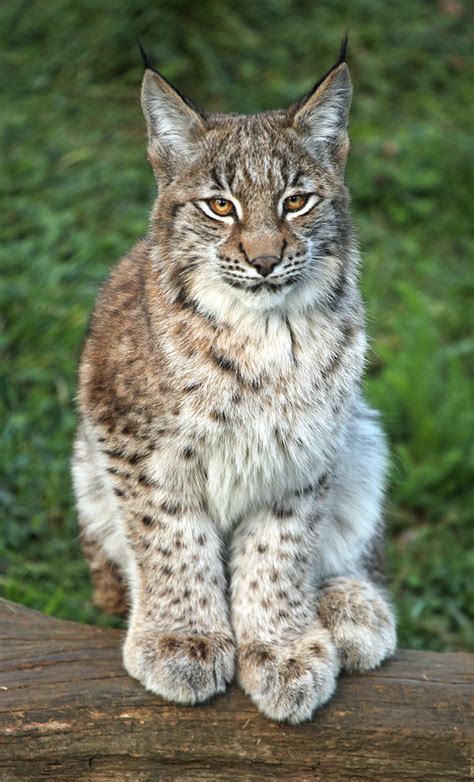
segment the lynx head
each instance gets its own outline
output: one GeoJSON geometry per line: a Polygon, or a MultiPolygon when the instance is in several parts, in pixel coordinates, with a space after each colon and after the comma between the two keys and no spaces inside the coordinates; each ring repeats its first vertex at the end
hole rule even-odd
{"type": "Polygon", "coordinates": [[[198,110],[146,62],[141,99],[149,134],[149,158],[158,182],[158,197],[153,211],[151,231],[157,248],[156,259],[170,295],[217,316],[233,310],[293,310],[309,304],[327,307],[341,292],[352,261],[353,247],[344,172],[349,145],[347,127],[352,88],[345,57],[346,39],[337,62],[308,95],[288,109],[247,116],[228,114],[209,114],[198,110]]]}

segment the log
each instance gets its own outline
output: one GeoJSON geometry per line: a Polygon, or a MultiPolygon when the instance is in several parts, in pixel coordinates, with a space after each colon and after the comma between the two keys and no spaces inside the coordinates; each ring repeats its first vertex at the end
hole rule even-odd
{"type": "Polygon", "coordinates": [[[336,697],[307,724],[298,727],[271,722],[261,715],[237,686],[208,704],[186,708],[166,703],[127,676],[121,665],[122,632],[57,620],[6,601],[0,601],[0,779],[4,782],[47,780],[101,782],[112,780],[167,782],[230,780],[303,782],[352,780],[372,782],[424,780],[446,782],[469,779],[469,751],[474,732],[468,709],[473,691],[474,654],[399,651],[394,659],[374,673],[341,677],[336,697]]]}

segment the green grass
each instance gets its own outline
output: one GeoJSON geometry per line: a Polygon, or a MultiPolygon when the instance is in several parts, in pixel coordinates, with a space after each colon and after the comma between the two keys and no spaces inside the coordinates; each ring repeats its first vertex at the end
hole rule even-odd
{"type": "Polygon", "coordinates": [[[139,105],[140,63],[134,37],[142,38],[167,76],[209,109],[250,111],[290,104],[334,61],[343,30],[351,28],[350,63],[355,85],[352,131],[353,149],[348,173],[364,260],[363,286],[373,347],[366,393],[382,412],[392,446],[393,462],[388,512],[389,554],[403,646],[439,649],[474,648],[473,611],[474,406],[468,372],[474,346],[472,331],[472,152],[471,135],[472,63],[468,40],[474,24],[466,3],[363,0],[317,3],[289,0],[241,0],[238,4],[169,2],[41,0],[3,4],[0,14],[2,36],[1,101],[3,156],[1,179],[0,373],[3,434],[0,452],[0,585],[4,596],[54,615],[90,622],[111,622],[92,608],[87,570],[79,549],[69,475],[69,461],[74,425],[75,369],[87,320],[99,285],[118,257],[145,231],[155,185],[145,159],[144,128],[139,105]]]}

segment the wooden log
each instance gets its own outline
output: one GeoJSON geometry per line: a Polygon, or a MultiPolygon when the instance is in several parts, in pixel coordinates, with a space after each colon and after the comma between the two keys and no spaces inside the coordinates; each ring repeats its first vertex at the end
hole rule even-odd
{"type": "Polygon", "coordinates": [[[474,655],[402,651],[380,670],[368,675],[342,676],[336,697],[316,714],[311,723],[296,727],[274,723],[261,716],[237,686],[208,705],[187,708],[167,704],[127,676],[122,667],[120,652],[122,632],[59,621],[5,601],[0,601],[0,779],[4,782],[47,780],[101,782],[116,780],[134,782],[241,780],[251,782],[266,780],[342,782],[348,780],[371,782],[424,780],[446,782],[469,779],[469,750],[474,733],[469,713],[469,697],[473,692],[474,655]]]}

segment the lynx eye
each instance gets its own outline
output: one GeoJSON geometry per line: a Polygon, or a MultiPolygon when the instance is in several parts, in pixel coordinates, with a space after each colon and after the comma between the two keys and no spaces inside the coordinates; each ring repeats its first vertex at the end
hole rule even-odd
{"type": "Polygon", "coordinates": [[[301,194],[295,194],[285,198],[284,203],[284,209],[288,212],[296,212],[303,208],[306,204],[308,200],[309,196],[301,194]]]}
{"type": "Polygon", "coordinates": [[[235,210],[234,205],[230,200],[223,198],[211,198],[207,202],[214,213],[219,216],[229,216],[233,214],[235,210]]]}

